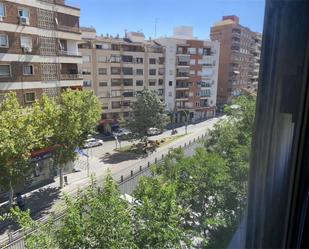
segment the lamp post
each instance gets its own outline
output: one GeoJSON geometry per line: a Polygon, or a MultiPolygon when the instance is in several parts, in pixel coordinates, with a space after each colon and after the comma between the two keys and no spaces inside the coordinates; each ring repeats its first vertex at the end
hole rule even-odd
{"type": "Polygon", "coordinates": [[[188,112],[185,110],[180,110],[180,113],[184,112],[182,113],[184,113],[186,117],[185,126],[185,134],[187,134],[188,119],[188,112]]]}

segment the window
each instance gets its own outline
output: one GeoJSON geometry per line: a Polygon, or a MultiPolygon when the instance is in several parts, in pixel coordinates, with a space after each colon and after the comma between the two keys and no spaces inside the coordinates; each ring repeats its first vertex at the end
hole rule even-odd
{"type": "Polygon", "coordinates": [[[158,94],[159,96],[163,96],[164,92],[164,89],[158,89],[158,94]]]}
{"type": "Polygon", "coordinates": [[[24,94],[24,98],[26,103],[30,103],[35,101],[35,92],[29,92],[24,94]]]}
{"type": "Polygon", "coordinates": [[[21,36],[20,40],[21,44],[21,48],[27,49],[28,52],[31,52],[32,50],[32,37],[26,36],[21,36]]]}
{"type": "Polygon", "coordinates": [[[3,3],[0,3],[0,16],[3,17],[4,17],[6,13],[5,12],[5,7],[3,3]]]}
{"type": "Polygon", "coordinates": [[[107,69],[105,68],[98,68],[98,74],[101,75],[106,75],[107,73],[107,69]]]}
{"type": "Polygon", "coordinates": [[[120,63],[121,57],[117,55],[111,55],[110,60],[111,63],[120,63]]]}
{"type": "Polygon", "coordinates": [[[195,71],[194,70],[190,70],[190,75],[193,76],[195,75],[195,71]]]}
{"type": "Polygon", "coordinates": [[[120,86],[121,84],[121,79],[111,79],[111,86],[120,86]]]}
{"type": "Polygon", "coordinates": [[[86,87],[91,87],[92,83],[91,85],[91,80],[84,80],[83,82],[83,86],[86,87]]]}
{"type": "Polygon", "coordinates": [[[121,68],[117,67],[111,67],[111,73],[112,75],[121,74],[121,68]]]}
{"type": "Polygon", "coordinates": [[[124,97],[133,97],[134,96],[134,92],[132,91],[125,91],[123,94],[124,97]]]}
{"type": "Polygon", "coordinates": [[[156,84],[156,80],[154,79],[150,79],[149,82],[149,86],[155,86],[156,84]]]}
{"type": "Polygon", "coordinates": [[[111,49],[111,48],[110,44],[106,43],[102,43],[100,44],[96,44],[96,49],[102,49],[107,50],[111,49]]]}
{"type": "Polygon", "coordinates": [[[33,66],[31,65],[24,65],[23,68],[23,75],[33,75],[33,66]]]}
{"type": "Polygon", "coordinates": [[[139,64],[143,64],[143,58],[137,57],[136,59],[136,63],[139,64]]]}
{"type": "Polygon", "coordinates": [[[121,97],[121,91],[117,90],[113,90],[111,93],[111,96],[114,97],[121,97]]]}
{"type": "Polygon", "coordinates": [[[121,107],[121,102],[117,101],[118,102],[113,101],[112,104],[112,109],[122,108],[121,107]]]}
{"type": "Polygon", "coordinates": [[[126,86],[133,86],[133,79],[123,79],[123,85],[126,86]]]}
{"type": "Polygon", "coordinates": [[[103,81],[99,82],[99,87],[106,87],[107,85],[107,81],[103,81]]]}
{"type": "Polygon", "coordinates": [[[91,74],[91,70],[89,69],[83,68],[82,70],[82,74],[85,75],[90,75],[91,74]]]}
{"type": "Polygon", "coordinates": [[[156,59],[154,58],[150,58],[149,60],[149,64],[156,64],[156,59]]]}
{"type": "Polygon", "coordinates": [[[99,56],[97,61],[100,63],[106,63],[107,61],[107,57],[105,56],[99,56]]]}
{"type": "Polygon", "coordinates": [[[164,68],[159,68],[158,73],[160,75],[164,75],[164,68]]]}
{"type": "Polygon", "coordinates": [[[191,59],[190,61],[190,65],[195,65],[196,61],[195,59],[191,59]]]}
{"type": "Polygon", "coordinates": [[[0,65],[0,77],[7,77],[11,75],[10,65],[0,65]]]}
{"type": "Polygon", "coordinates": [[[133,68],[125,67],[123,69],[123,74],[126,75],[133,75],[133,68]]]}
{"type": "Polygon", "coordinates": [[[136,69],[136,75],[143,75],[143,69],[136,69]]]}
{"type": "Polygon", "coordinates": [[[188,48],[189,54],[196,54],[196,48],[188,48]]]}
{"type": "Polygon", "coordinates": [[[136,86],[143,86],[143,80],[136,80],[136,86]]]}
{"type": "Polygon", "coordinates": [[[163,85],[163,79],[159,79],[158,81],[158,85],[161,86],[163,85]]]}
{"type": "Polygon", "coordinates": [[[91,57],[88,55],[84,55],[86,56],[82,56],[82,59],[83,63],[89,63],[91,61],[91,57]]]}
{"type": "Polygon", "coordinates": [[[172,86],[173,84],[173,82],[171,81],[169,81],[169,86],[172,86]]]}
{"type": "Polygon", "coordinates": [[[122,57],[122,61],[125,63],[132,63],[133,61],[133,56],[129,56],[123,55],[122,57]]]}
{"type": "Polygon", "coordinates": [[[149,69],[149,75],[156,75],[156,69],[149,69]]]}
{"type": "Polygon", "coordinates": [[[25,17],[29,18],[30,17],[30,13],[28,9],[26,8],[22,8],[18,10],[18,13],[19,17],[25,17]]]}
{"type": "Polygon", "coordinates": [[[3,34],[0,34],[0,47],[8,48],[9,47],[8,36],[3,34]]]}

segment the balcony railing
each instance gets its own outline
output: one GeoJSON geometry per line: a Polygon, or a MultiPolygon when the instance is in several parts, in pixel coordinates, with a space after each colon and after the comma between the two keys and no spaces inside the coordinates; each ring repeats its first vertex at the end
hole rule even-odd
{"type": "Polygon", "coordinates": [[[60,80],[79,80],[83,79],[83,76],[80,74],[61,74],[60,76],[60,80]]]}
{"type": "Polygon", "coordinates": [[[73,51],[59,50],[59,52],[58,52],[60,56],[82,56],[82,55],[81,53],[77,51],[73,51]]]}
{"type": "Polygon", "coordinates": [[[189,77],[189,73],[177,73],[176,77],[189,77]]]}
{"type": "Polygon", "coordinates": [[[65,25],[57,24],[57,29],[59,30],[73,32],[78,32],[76,33],[80,32],[80,31],[79,27],[69,26],[65,25]]]}

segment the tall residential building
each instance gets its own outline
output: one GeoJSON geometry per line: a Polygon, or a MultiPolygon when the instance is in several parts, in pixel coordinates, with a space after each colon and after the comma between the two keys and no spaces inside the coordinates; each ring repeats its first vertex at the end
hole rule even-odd
{"type": "Polygon", "coordinates": [[[78,73],[78,64],[82,63],[82,58],[78,52],[78,43],[81,39],[81,35],[79,25],[80,9],[66,5],[64,0],[24,0],[20,1],[12,0],[0,1],[0,103],[3,99],[4,94],[10,91],[15,91],[21,104],[25,105],[33,102],[44,93],[52,97],[57,95],[66,88],[72,88],[74,89],[82,87],[82,78],[78,73]]]}
{"type": "Polygon", "coordinates": [[[257,68],[259,68],[259,60],[261,39],[261,35],[250,30],[250,29],[239,24],[239,17],[233,15],[231,16],[223,16],[222,20],[215,24],[211,28],[211,41],[220,41],[220,55],[219,66],[218,89],[218,106],[222,106],[231,101],[232,97],[239,95],[242,88],[256,88],[257,80],[257,68]]]}
{"type": "Polygon", "coordinates": [[[216,110],[217,86],[219,55],[219,42],[214,42],[197,39],[193,37],[193,30],[189,27],[177,27],[174,31],[174,36],[167,38],[161,38],[156,41],[165,47],[165,101],[167,106],[167,110],[173,114],[174,118],[173,122],[183,122],[187,120],[194,122],[215,116],[216,110]]]}
{"type": "Polygon", "coordinates": [[[97,36],[95,28],[82,28],[82,37],[83,41],[78,45],[83,57],[83,63],[80,67],[80,72],[84,75],[83,89],[92,89],[101,100],[103,111],[101,124],[104,131],[109,132],[118,127],[120,121],[128,117],[131,109],[129,104],[136,99],[136,93],[145,88],[155,91],[163,101],[164,95],[164,51],[163,47],[153,41],[147,41],[142,33],[136,32],[127,32],[124,38],[105,36],[97,36]]]}

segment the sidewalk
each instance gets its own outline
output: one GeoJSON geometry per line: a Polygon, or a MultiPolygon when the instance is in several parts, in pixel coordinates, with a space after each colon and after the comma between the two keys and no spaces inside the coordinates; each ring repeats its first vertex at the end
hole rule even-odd
{"type": "MultiPolygon", "coordinates": [[[[26,200],[26,205],[31,211],[33,218],[37,220],[48,216],[52,212],[59,211],[64,202],[63,197],[63,193],[66,193],[72,196],[77,193],[78,189],[83,189],[90,184],[90,177],[87,177],[87,168],[85,162],[86,159],[81,157],[76,162],[75,167],[81,172],[66,174],[68,177],[68,185],[61,190],[59,188],[59,177],[56,178],[54,182],[25,194],[26,200]]],[[[132,169],[135,172],[139,171],[140,166],[145,166],[149,162],[154,163],[155,159],[161,159],[163,154],[166,155],[171,148],[176,148],[188,143],[202,134],[205,134],[206,128],[211,128],[215,122],[210,122],[208,127],[194,128],[194,133],[183,137],[165,146],[160,148],[154,153],[144,158],[136,157],[128,158],[115,162],[110,161],[104,157],[100,158],[90,156],[89,161],[90,175],[95,173],[95,177],[98,184],[102,183],[107,172],[107,170],[110,170],[111,174],[116,181],[120,180],[121,176],[128,177],[132,169]]],[[[18,227],[11,222],[2,222],[0,225],[0,239],[6,237],[8,232],[15,231],[18,227]]],[[[6,206],[7,208],[7,203],[2,203],[0,206],[0,215],[2,214],[6,206]]],[[[110,156],[117,156],[117,152],[113,152],[108,155],[110,156]]]]}

